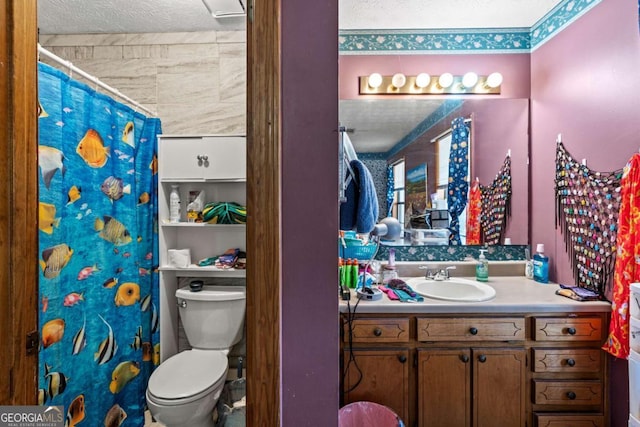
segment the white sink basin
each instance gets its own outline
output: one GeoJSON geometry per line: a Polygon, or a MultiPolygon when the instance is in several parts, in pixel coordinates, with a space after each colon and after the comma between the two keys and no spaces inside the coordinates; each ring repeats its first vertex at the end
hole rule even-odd
{"type": "Polygon", "coordinates": [[[494,288],[486,284],[470,280],[459,278],[452,278],[442,281],[438,281],[422,278],[410,278],[405,282],[419,294],[425,297],[436,299],[451,301],[468,302],[477,302],[490,300],[495,297],[496,293],[494,288]]]}

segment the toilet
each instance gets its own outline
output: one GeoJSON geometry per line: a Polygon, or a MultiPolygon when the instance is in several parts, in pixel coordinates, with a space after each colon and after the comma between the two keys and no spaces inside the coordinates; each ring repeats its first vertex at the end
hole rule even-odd
{"type": "Polygon", "coordinates": [[[246,305],[246,288],[242,286],[204,286],[201,291],[194,292],[187,286],[176,291],[176,295],[179,311],[186,335],[192,349],[178,353],[160,364],[151,375],[146,392],[147,405],[153,418],[169,427],[214,427],[212,413],[224,386],[228,369],[227,355],[231,347],[242,339],[246,305]]]}

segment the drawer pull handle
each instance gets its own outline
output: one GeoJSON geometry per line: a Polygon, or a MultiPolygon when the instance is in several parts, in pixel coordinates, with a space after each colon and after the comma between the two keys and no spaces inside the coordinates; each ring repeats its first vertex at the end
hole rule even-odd
{"type": "Polygon", "coordinates": [[[470,334],[473,335],[477,335],[478,331],[478,329],[474,327],[471,327],[469,330],[470,334]]]}
{"type": "Polygon", "coordinates": [[[568,391],[566,395],[568,399],[573,400],[575,400],[577,396],[575,392],[571,391],[568,391]]]}
{"type": "Polygon", "coordinates": [[[400,355],[399,354],[398,359],[401,363],[405,363],[407,361],[407,357],[404,355],[400,355]]]}
{"type": "Polygon", "coordinates": [[[568,334],[573,335],[577,334],[576,333],[576,329],[572,327],[571,327],[567,329],[568,334]]]}
{"type": "Polygon", "coordinates": [[[567,365],[571,367],[575,366],[576,363],[574,359],[570,358],[571,359],[567,359],[567,365]]]}
{"type": "Polygon", "coordinates": [[[460,356],[460,360],[464,363],[468,363],[469,361],[469,356],[465,354],[461,355],[460,356]]]}
{"type": "Polygon", "coordinates": [[[483,363],[486,362],[487,359],[485,355],[480,355],[478,358],[479,362],[483,363]]]}
{"type": "Polygon", "coordinates": [[[382,334],[382,330],[378,328],[374,329],[373,333],[376,337],[380,337],[382,334]]]}

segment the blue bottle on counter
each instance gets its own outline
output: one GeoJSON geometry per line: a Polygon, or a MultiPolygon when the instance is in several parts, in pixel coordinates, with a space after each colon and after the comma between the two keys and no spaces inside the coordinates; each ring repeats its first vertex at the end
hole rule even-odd
{"type": "Polygon", "coordinates": [[[549,277],[549,257],[544,255],[544,244],[538,244],[537,246],[536,253],[533,257],[533,276],[534,280],[540,283],[548,283],[549,277]]]}

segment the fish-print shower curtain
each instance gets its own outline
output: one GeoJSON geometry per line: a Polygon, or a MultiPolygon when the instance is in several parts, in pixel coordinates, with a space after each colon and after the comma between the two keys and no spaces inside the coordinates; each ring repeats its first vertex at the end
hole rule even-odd
{"type": "Polygon", "coordinates": [[[159,359],[156,197],[157,181],[157,136],[161,131],[160,119],[149,118],[47,65],[39,63],[39,138],[38,142],[39,182],[39,295],[40,303],[39,400],[41,404],[63,405],[67,414],[67,426],[95,426],[144,425],[145,392],[148,379],[159,359]]]}

